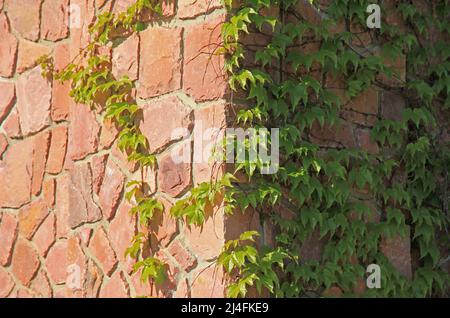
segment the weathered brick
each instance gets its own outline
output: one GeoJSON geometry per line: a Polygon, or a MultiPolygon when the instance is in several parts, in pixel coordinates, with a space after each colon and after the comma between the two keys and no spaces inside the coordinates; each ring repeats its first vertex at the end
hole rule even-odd
{"type": "Polygon", "coordinates": [[[221,15],[212,19],[208,19],[204,22],[187,27],[185,32],[184,49],[183,79],[184,91],[198,101],[210,100],[223,97],[226,91],[227,85],[223,69],[224,59],[223,55],[214,55],[214,53],[221,43],[221,26],[225,17],[221,15]]]}
{"type": "Polygon", "coordinates": [[[159,100],[150,102],[143,107],[143,120],[141,126],[141,130],[149,142],[149,150],[151,153],[160,152],[166,148],[171,143],[188,136],[192,130],[193,126],[193,114],[192,110],[185,106],[180,99],[174,96],[170,96],[159,100]]]}
{"type": "Polygon", "coordinates": [[[95,222],[101,219],[102,215],[100,210],[94,201],[92,195],[92,176],[88,163],[86,162],[76,165],[69,171],[70,175],[70,180],[68,196],[69,203],[68,210],[69,208],[68,221],[71,228],[75,228],[82,224],[87,223],[95,222]]]}
{"type": "Polygon", "coordinates": [[[51,48],[47,46],[37,43],[32,42],[25,40],[19,40],[19,48],[17,65],[16,69],[18,73],[23,73],[23,72],[36,66],[37,65],[37,61],[42,55],[47,55],[51,52],[51,48]]]}
{"type": "Polygon", "coordinates": [[[105,174],[106,165],[108,158],[109,154],[105,154],[103,155],[99,155],[92,158],[92,162],[90,163],[90,167],[92,172],[93,186],[93,191],[97,194],[99,194],[103,181],[105,174]]]}
{"type": "Polygon", "coordinates": [[[46,168],[46,172],[52,174],[57,174],[61,172],[64,165],[65,157],[66,153],[67,143],[68,130],[66,126],[58,126],[53,128],[51,132],[51,141],[49,153],[46,168]]]}
{"type": "Polygon", "coordinates": [[[114,275],[102,286],[99,296],[101,298],[129,298],[129,287],[123,276],[125,275],[120,271],[116,271],[114,275]]]}
{"type": "Polygon", "coordinates": [[[95,117],[93,111],[89,109],[89,106],[78,104],[70,108],[70,116],[69,134],[68,157],[73,160],[79,160],[85,158],[87,155],[95,152],[97,148],[99,140],[100,126],[95,117]]]}
{"type": "Polygon", "coordinates": [[[200,15],[214,10],[215,9],[223,7],[223,3],[219,0],[178,0],[178,16],[182,19],[186,19],[193,18],[200,15]]]}
{"type": "Polygon", "coordinates": [[[191,142],[190,140],[186,140],[172,149],[172,151],[166,154],[159,160],[158,181],[159,189],[163,192],[175,197],[187,189],[191,183],[191,167],[190,158],[191,142]]]}
{"type": "Polygon", "coordinates": [[[109,242],[105,231],[103,227],[96,230],[96,232],[89,245],[89,248],[94,256],[98,261],[103,271],[107,276],[111,276],[112,273],[118,261],[116,255],[109,242]]]}
{"type": "Polygon", "coordinates": [[[55,242],[56,232],[56,220],[54,215],[50,214],[44,221],[37,231],[33,238],[33,242],[34,242],[41,256],[45,257],[51,245],[55,242]]]}
{"type": "Polygon", "coordinates": [[[42,77],[40,67],[36,67],[30,72],[26,74],[22,74],[18,79],[16,88],[17,96],[17,104],[20,120],[20,126],[23,134],[27,135],[38,131],[50,124],[50,115],[51,97],[52,93],[51,86],[47,79],[42,77]]]}
{"type": "Polygon", "coordinates": [[[32,172],[33,173],[31,189],[33,195],[38,195],[41,191],[44,173],[49,151],[50,143],[50,131],[44,131],[33,137],[34,141],[33,153],[32,172]]]}
{"type": "Polygon", "coordinates": [[[215,266],[211,266],[207,267],[198,268],[192,275],[193,279],[192,285],[190,291],[191,292],[190,296],[194,298],[215,298],[213,297],[221,298],[225,297],[225,292],[226,288],[225,283],[223,270],[215,266]]]}
{"type": "Polygon", "coordinates": [[[99,194],[99,201],[103,216],[108,220],[109,220],[115,215],[116,209],[120,199],[124,186],[125,178],[119,167],[111,160],[109,160],[106,166],[105,175],[99,194]]]}
{"type": "Polygon", "coordinates": [[[26,239],[31,239],[37,230],[49,213],[49,210],[47,206],[43,201],[39,200],[40,201],[35,201],[24,207],[19,211],[19,232],[22,236],[28,238],[26,239]]]}
{"type": "Polygon", "coordinates": [[[0,226],[0,265],[5,266],[10,264],[13,246],[18,234],[18,223],[14,216],[10,215],[11,214],[4,213],[1,219],[0,226]]]}
{"type": "Polygon", "coordinates": [[[179,239],[176,239],[175,241],[170,244],[167,250],[167,251],[177,262],[186,272],[189,272],[196,267],[198,263],[197,260],[191,253],[187,251],[186,247],[183,246],[179,239]]]}
{"type": "Polygon", "coordinates": [[[57,41],[63,39],[67,37],[69,33],[68,27],[69,19],[69,0],[45,0],[42,5],[42,13],[41,34],[41,38],[51,41],[57,41]]]}
{"type": "Polygon", "coordinates": [[[136,80],[138,76],[139,62],[138,56],[139,46],[139,34],[134,34],[129,37],[122,43],[113,50],[112,61],[112,72],[115,77],[119,79],[126,75],[132,80],[136,80]]]}
{"type": "Polygon", "coordinates": [[[16,243],[12,259],[12,272],[17,279],[25,286],[29,286],[31,280],[35,274],[38,269],[40,264],[37,253],[33,248],[29,242],[21,238],[19,238],[16,243]]]}
{"type": "Polygon", "coordinates": [[[39,39],[40,29],[39,31],[40,19],[40,1],[32,0],[6,0],[8,11],[8,16],[10,17],[11,21],[12,28],[16,30],[20,35],[29,40],[33,41],[37,41],[39,39]]]}
{"type": "Polygon", "coordinates": [[[227,126],[226,120],[225,103],[216,103],[204,108],[196,109],[195,112],[194,143],[194,154],[193,167],[195,184],[211,181],[215,179],[219,179],[223,173],[225,168],[224,164],[214,157],[214,149],[219,150],[219,148],[214,148],[219,146],[225,135],[225,129],[227,126]]]}
{"type": "Polygon", "coordinates": [[[0,298],[5,298],[10,294],[13,289],[15,285],[13,279],[9,273],[2,267],[0,267],[0,298]]]}
{"type": "Polygon", "coordinates": [[[33,140],[31,138],[10,145],[2,161],[0,161],[0,183],[0,207],[5,207],[18,208],[29,202],[31,198],[32,162],[33,148],[33,140]]]}
{"type": "MultiPolygon", "coordinates": [[[[58,81],[53,81],[52,91],[51,114],[53,121],[59,121],[66,120],[69,115],[69,105],[73,104],[72,98],[69,96],[70,90],[70,82],[68,81],[61,83],[58,81]]],[[[71,59],[71,48],[70,44],[64,43],[59,43],[55,46],[54,57],[54,65],[56,72],[61,70],[68,65],[71,59]]]]}
{"type": "Polygon", "coordinates": [[[132,207],[128,202],[124,201],[119,205],[117,213],[110,225],[108,233],[112,247],[113,247],[123,268],[129,273],[132,269],[132,265],[134,264],[134,260],[130,257],[125,257],[125,253],[127,248],[131,246],[131,240],[136,233],[136,216],[131,216],[129,212],[132,207]]]}
{"type": "Polygon", "coordinates": [[[0,60],[0,76],[7,77],[12,77],[14,73],[18,48],[18,42],[14,35],[11,33],[10,26],[8,19],[4,12],[0,12],[0,36],[2,40],[0,43],[0,56],[2,57],[0,60]]]}
{"type": "Polygon", "coordinates": [[[162,27],[152,27],[141,33],[140,58],[139,72],[140,76],[138,90],[138,96],[142,98],[147,98],[152,97],[173,91],[181,88],[181,43],[182,29],[178,28],[171,29],[162,27]]]}
{"type": "MultiPolygon", "coordinates": [[[[0,82],[0,125],[7,116],[12,108],[14,104],[15,98],[15,88],[14,83],[4,82],[0,82]]],[[[1,43],[0,46],[1,48],[1,43]]]]}
{"type": "Polygon", "coordinates": [[[158,246],[165,247],[171,242],[178,232],[178,224],[175,218],[170,214],[170,210],[173,204],[163,197],[157,197],[158,201],[162,203],[164,207],[164,211],[160,213],[155,214],[153,219],[150,223],[150,227],[151,231],[156,237],[158,246]]]}

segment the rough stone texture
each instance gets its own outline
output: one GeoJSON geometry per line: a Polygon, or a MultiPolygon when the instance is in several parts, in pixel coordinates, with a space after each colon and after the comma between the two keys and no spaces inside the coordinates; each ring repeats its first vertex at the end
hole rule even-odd
{"type": "Polygon", "coordinates": [[[38,228],[49,214],[49,210],[47,206],[44,202],[40,201],[35,201],[28,205],[22,208],[19,213],[19,233],[24,237],[28,239],[32,238],[38,228]]]}
{"type": "Polygon", "coordinates": [[[129,297],[129,289],[128,285],[123,277],[123,273],[119,271],[116,271],[116,272],[105,285],[101,288],[100,293],[100,297],[105,298],[125,298],[129,297]]]}
{"type": "Polygon", "coordinates": [[[188,188],[191,183],[191,173],[190,154],[191,140],[187,140],[182,143],[163,156],[159,162],[158,183],[160,190],[174,197],[176,197],[188,188]]]}
{"type": "Polygon", "coordinates": [[[179,240],[175,240],[175,241],[171,243],[167,250],[170,254],[173,258],[174,257],[178,264],[187,272],[189,272],[197,266],[197,261],[193,255],[186,250],[186,249],[179,240]]]}
{"type": "Polygon", "coordinates": [[[138,77],[139,61],[138,57],[139,45],[139,35],[135,34],[130,37],[113,50],[112,60],[112,64],[113,68],[112,71],[114,76],[119,79],[126,75],[132,80],[136,80],[138,77]]]}
{"type": "Polygon", "coordinates": [[[172,29],[160,27],[153,27],[141,33],[140,59],[140,84],[138,88],[138,96],[142,98],[147,98],[170,92],[181,88],[181,43],[182,29],[178,28],[172,29]]]}
{"type": "Polygon", "coordinates": [[[102,185],[100,189],[99,196],[99,201],[102,212],[105,219],[110,220],[114,216],[116,208],[117,208],[123,188],[125,179],[123,174],[118,167],[112,160],[108,160],[106,167],[105,174],[102,185]]]}
{"type": "Polygon", "coordinates": [[[159,100],[151,102],[143,107],[143,120],[141,125],[141,129],[143,133],[149,141],[149,149],[151,153],[159,152],[166,148],[170,143],[179,140],[188,136],[192,130],[193,126],[193,112],[182,103],[180,99],[174,96],[170,96],[159,100]]]}
{"type": "Polygon", "coordinates": [[[187,93],[198,101],[210,100],[223,97],[226,91],[226,81],[222,72],[224,60],[222,55],[212,55],[221,42],[221,24],[224,20],[224,16],[219,16],[212,19],[207,19],[203,24],[196,24],[188,27],[185,32],[184,48],[183,77],[184,88],[187,93]]]}
{"type": "Polygon", "coordinates": [[[37,231],[33,238],[33,242],[34,242],[41,256],[45,257],[51,245],[55,242],[56,232],[56,220],[54,215],[50,214],[44,221],[37,231]]]}
{"type": "Polygon", "coordinates": [[[172,206],[171,202],[163,197],[158,197],[158,200],[162,203],[164,207],[164,211],[155,215],[154,218],[150,224],[150,229],[156,236],[158,240],[158,245],[164,247],[168,245],[171,242],[178,232],[178,226],[177,222],[170,214],[170,210],[172,206]]]}
{"type": "Polygon", "coordinates": [[[63,39],[67,37],[69,32],[68,28],[69,16],[69,0],[45,0],[42,5],[42,13],[41,34],[41,38],[51,41],[55,41],[63,39]]]}
{"type": "Polygon", "coordinates": [[[132,207],[128,202],[124,201],[118,206],[118,211],[114,219],[110,225],[108,234],[110,239],[111,244],[122,266],[126,268],[129,273],[132,269],[132,265],[134,264],[134,260],[130,257],[125,257],[125,253],[127,248],[131,246],[131,240],[136,233],[137,228],[136,219],[135,217],[131,217],[129,212],[132,207]]]}
{"type": "Polygon", "coordinates": [[[37,41],[39,39],[40,31],[39,24],[40,26],[40,1],[32,0],[6,0],[8,11],[8,15],[11,20],[11,24],[12,28],[18,32],[22,36],[26,39],[33,41],[37,41]]]}
{"type": "Polygon", "coordinates": [[[107,276],[111,276],[112,273],[118,261],[116,255],[109,242],[105,231],[101,226],[97,231],[91,241],[89,247],[92,253],[99,262],[101,267],[103,271],[107,276]]]}
{"type": "Polygon", "coordinates": [[[37,297],[46,298],[51,298],[53,294],[53,291],[48,278],[44,271],[40,270],[32,282],[30,288],[36,293],[37,297]]]}
{"type": "Polygon", "coordinates": [[[101,187],[105,175],[106,165],[108,158],[108,154],[104,155],[102,155],[93,157],[90,166],[92,172],[93,180],[93,191],[97,194],[99,194],[101,187]]]}
{"type": "Polygon", "coordinates": [[[38,131],[50,124],[51,89],[50,83],[42,77],[40,67],[38,67],[29,73],[20,76],[17,82],[17,104],[20,120],[20,126],[23,134],[27,135],[38,131]]]}
{"type": "Polygon", "coordinates": [[[46,168],[46,172],[52,174],[57,174],[61,172],[63,167],[66,153],[67,143],[68,130],[66,126],[58,126],[51,130],[51,141],[47,163],[46,168]]]}
{"type": "Polygon", "coordinates": [[[4,157],[3,161],[0,161],[0,180],[3,180],[0,184],[0,193],[3,193],[0,197],[0,207],[8,207],[17,208],[29,202],[31,197],[32,164],[33,144],[32,139],[25,139],[27,140],[20,141],[10,146],[4,157]]]}
{"type": "Polygon", "coordinates": [[[77,104],[70,108],[69,142],[68,153],[69,158],[73,160],[79,160],[96,151],[99,139],[100,127],[99,123],[96,120],[94,113],[85,105],[79,105],[77,104]]]}
{"type": "Polygon", "coordinates": [[[70,185],[68,190],[69,200],[69,212],[68,221],[71,228],[74,228],[82,224],[89,222],[95,222],[101,219],[101,211],[94,201],[92,195],[92,175],[88,163],[83,163],[73,167],[70,171],[70,185]]]}
{"type": "Polygon", "coordinates": [[[8,146],[8,142],[5,135],[4,134],[0,134],[0,160],[2,156],[6,150],[8,146]]]}
{"type": "Polygon", "coordinates": [[[42,190],[43,196],[42,196],[44,201],[47,205],[49,207],[53,207],[55,203],[55,198],[56,182],[54,178],[50,178],[43,181],[42,190]]]}
{"type": "Polygon", "coordinates": [[[18,108],[13,108],[9,115],[6,119],[3,124],[3,128],[9,138],[18,138],[22,136],[21,131],[20,125],[19,116],[17,109],[18,108]]]}
{"type": "Polygon", "coordinates": [[[13,289],[15,285],[15,284],[12,277],[11,276],[6,270],[1,267],[0,268],[0,298],[5,298],[10,294],[13,289]]]}
{"type": "Polygon", "coordinates": [[[19,73],[23,73],[23,72],[36,66],[37,65],[37,61],[42,55],[47,55],[51,52],[51,48],[47,46],[41,44],[28,41],[22,39],[19,43],[19,49],[17,65],[16,71],[19,73]]]}
{"type": "Polygon", "coordinates": [[[14,104],[15,96],[15,88],[14,83],[2,82],[0,82],[0,124],[1,124],[8,114],[14,104]]]}
{"type": "Polygon", "coordinates": [[[32,167],[33,171],[32,186],[32,194],[37,195],[41,192],[42,185],[48,154],[50,143],[50,131],[45,131],[40,133],[34,137],[33,158],[32,167]]]}
{"type": "Polygon", "coordinates": [[[12,272],[17,279],[25,286],[29,286],[31,280],[38,269],[40,264],[37,253],[33,248],[29,242],[23,239],[19,238],[16,244],[13,255],[12,260],[12,272]]]}
{"type": "Polygon", "coordinates": [[[192,276],[196,278],[191,287],[191,298],[224,298],[226,294],[225,293],[226,287],[225,283],[223,279],[224,275],[223,271],[219,267],[213,266],[208,267],[210,268],[197,269],[192,276]]]}
{"type": "Polygon", "coordinates": [[[7,16],[2,12],[0,12],[0,37],[2,40],[0,43],[0,56],[2,57],[0,60],[0,76],[11,77],[14,73],[16,62],[17,53],[18,47],[18,42],[14,35],[11,33],[10,26],[7,16]]]}
{"type": "MultiPolygon", "coordinates": [[[[73,104],[71,97],[69,96],[70,88],[70,82],[61,83],[58,81],[53,81],[52,92],[51,116],[54,121],[59,121],[67,119],[69,114],[69,105],[73,104]]],[[[64,43],[60,43],[55,47],[54,56],[54,64],[55,70],[59,71],[69,64],[71,56],[71,48],[70,44],[64,43]]]]}
{"type": "Polygon", "coordinates": [[[9,264],[11,259],[12,252],[13,246],[17,236],[18,223],[15,217],[9,214],[4,213],[1,219],[0,224],[0,265],[5,266],[9,264]]]}
{"type": "Polygon", "coordinates": [[[380,249],[394,267],[398,270],[400,274],[410,279],[412,278],[411,259],[411,250],[409,236],[408,234],[406,237],[397,236],[397,237],[383,239],[380,245],[380,249]]]}
{"type": "Polygon", "coordinates": [[[222,7],[222,2],[219,0],[178,0],[178,16],[182,19],[186,19],[195,17],[218,8],[222,7]]]}

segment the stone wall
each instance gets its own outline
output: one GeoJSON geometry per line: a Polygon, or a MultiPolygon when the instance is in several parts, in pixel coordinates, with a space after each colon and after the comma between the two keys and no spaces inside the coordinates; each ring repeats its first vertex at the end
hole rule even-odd
{"type": "Polygon", "coordinates": [[[43,78],[35,60],[44,54],[52,54],[57,70],[68,64],[88,42],[87,29],[96,14],[104,10],[123,11],[133,0],[72,0],[69,8],[69,0],[0,0],[0,176],[0,297],[103,297],[152,296],[199,297],[224,296],[224,288],[219,270],[210,264],[224,244],[224,222],[221,213],[213,213],[202,229],[185,227],[166,216],[176,198],[183,196],[193,185],[209,180],[212,174],[221,172],[205,161],[194,164],[174,162],[170,153],[180,151],[201,159],[202,134],[210,127],[225,127],[225,99],[226,81],[220,72],[223,60],[210,54],[220,41],[220,25],[226,15],[219,1],[199,0],[182,0],[165,3],[163,19],[139,34],[117,41],[111,49],[114,76],[126,75],[137,82],[136,96],[143,113],[141,128],[157,156],[158,171],[145,171],[145,177],[165,206],[164,216],[153,222],[151,230],[156,233],[162,247],[158,253],[170,265],[169,280],[162,288],[157,289],[139,282],[139,273],[131,274],[133,261],[123,255],[137,229],[136,220],[129,215],[130,206],[124,198],[125,184],[134,178],[140,178],[140,171],[130,164],[116,146],[117,131],[112,123],[103,124],[102,113],[74,103],[69,94],[69,84],[52,83],[43,78]],[[77,287],[67,279],[76,271],[75,263],[80,268],[81,284],[77,287]]]}

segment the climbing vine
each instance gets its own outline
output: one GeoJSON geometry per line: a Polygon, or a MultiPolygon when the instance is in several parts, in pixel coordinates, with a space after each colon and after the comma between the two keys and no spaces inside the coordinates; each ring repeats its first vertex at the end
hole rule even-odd
{"type": "MultiPolygon", "coordinates": [[[[236,125],[257,129],[280,128],[280,163],[276,174],[262,175],[264,163],[247,160],[217,181],[201,183],[171,208],[171,215],[195,226],[202,226],[207,206],[224,199],[226,214],[257,212],[263,230],[246,232],[226,243],[217,261],[229,275],[228,297],[245,297],[253,287],[259,293],[279,297],[320,296],[331,287],[339,287],[345,296],[355,295],[357,283],[365,278],[367,264],[379,264],[382,269],[382,289],[365,289],[363,296],[438,296],[448,293],[448,274],[442,269],[448,250],[448,171],[450,156],[448,141],[443,142],[447,127],[450,104],[449,59],[449,1],[432,1],[421,9],[412,1],[396,1],[392,9],[402,17],[402,28],[383,21],[381,29],[366,30],[367,5],[383,1],[348,0],[333,1],[326,7],[310,1],[322,21],[314,23],[304,18],[296,9],[301,0],[243,0],[236,3],[226,0],[229,17],[222,27],[223,44],[215,53],[225,55],[230,87],[246,96],[243,100],[233,98],[232,103],[242,106],[236,117],[236,125]],[[374,87],[381,91],[393,91],[404,96],[407,103],[400,120],[389,120],[379,115],[374,125],[371,138],[382,149],[376,153],[341,146],[322,147],[310,137],[314,127],[340,127],[340,111],[347,101],[374,87]],[[418,253],[412,280],[402,276],[380,250],[381,241],[399,237],[411,238],[411,249],[418,253]],[[299,250],[314,234],[324,242],[322,256],[316,259],[302,259],[299,250]],[[402,56],[406,57],[408,74],[403,78],[391,65],[402,56]],[[339,96],[329,79],[342,81],[345,96],[339,96]],[[268,226],[274,231],[274,241],[265,240],[264,230],[268,226]],[[362,32],[370,35],[370,44],[361,45],[362,32]],[[372,204],[360,199],[358,193],[370,194],[372,204]],[[305,49],[309,45],[316,47],[312,53],[305,49]],[[246,182],[234,175],[246,175],[246,182]],[[390,85],[393,78],[397,85],[390,85]]],[[[161,14],[161,1],[138,0],[123,13],[103,12],[90,28],[90,42],[70,64],[61,70],[55,70],[50,56],[40,60],[44,76],[71,83],[71,95],[77,103],[87,105],[103,113],[105,119],[113,120],[119,129],[118,146],[142,170],[156,167],[156,159],[138,125],[139,108],[131,93],[135,83],[125,76],[117,80],[112,73],[110,57],[102,51],[115,40],[152,26],[143,16],[161,14]]],[[[166,278],[166,265],[151,250],[149,224],[156,213],[162,213],[163,205],[149,193],[149,186],[143,178],[129,182],[126,199],[134,205],[130,212],[138,216],[140,229],[126,253],[137,260],[134,271],[141,270],[141,280],[162,284],[166,278]]],[[[245,151],[250,152],[252,144],[247,142],[245,151]]]]}

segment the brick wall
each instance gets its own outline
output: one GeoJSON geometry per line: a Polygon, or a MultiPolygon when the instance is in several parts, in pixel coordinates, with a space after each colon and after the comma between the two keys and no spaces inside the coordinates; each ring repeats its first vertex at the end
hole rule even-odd
{"type": "MultiPolygon", "coordinates": [[[[130,206],[123,197],[126,182],[140,177],[140,173],[116,148],[117,129],[110,122],[103,123],[102,113],[77,104],[68,96],[69,85],[45,80],[36,64],[37,58],[44,54],[52,54],[57,70],[68,64],[88,42],[87,29],[97,13],[103,10],[123,11],[133,0],[71,0],[72,7],[69,11],[69,0],[0,0],[0,146],[0,297],[122,297],[148,295],[171,297],[198,297],[223,296],[225,290],[221,271],[211,262],[219,253],[225,240],[235,237],[242,230],[260,227],[255,214],[225,219],[220,207],[212,208],[203,228],[190,228],[166,216],[171,205],[194,185],[208,180],[222,172],[222,166],[205,162],[203,152],[206,144],[219,139],[222,129],[227,126],[226,81],[221,73],[222,57],[209,55],[220,42],[220,24],[226,18],[220,0],[181,0],[165,3],[163,18],[139,34],[115,41],[110,51],[115,76],[127,75],[137,81],[136,98],[143,111],[141,127],[158,159],[158,170],[145,172],[145,177],[151,186],[151,191],[164,203],[165,213],[150,227],[158,236],[160,249],[158,255],[170,264],[169,280],[162,288],[156,289],[139,281],[139,273],[132,274],[132,260],[124,257],[124,252],[137,228],[136,220],[129,215],[130,206]],[[67,277],[80,267],[81,285],[73,289],[67,277]],[[195,162],[190,164],[173,162],[172,153],[186,154],[195,162]],[[206,143],[204,136],[212,128],[219,128],[219,133],[206,143]]],[[[368,138],[376,117],[397,118],[404,102],[400,96],[371,89],[360,97],[346,101],[341,116],[345,121],[342,127],[317,128],[310,137],[324,147],[359,147],[375,153],[380,149],[368,138]]],[[[404,275],[411,276],[410,240],[383,242],[383,251],[404,275]]],[[[301,250],[302,257],[321,257],[321,241],[312,236],[301,250]]],[[[301,1],[299,12],[316,24],[321,16],[301,1]]],[[[370,193],[358,193],[354,197],[374,207],[374,217],[377,217],[377,207],[370,193]]],[[[337,79],[328,79],[335,82],[336,92],[344,92],[337,79]]],[[[270,228],[266,228],[266,239],[271,240],[270,228]]],[[[396,63],[404,70],[404,59],[396,63]]],[[[335,288],[329,292],[340,294],[335,288]]]]}
{"type": "Polygon", "coordinates": [[[224,240],[224,220],[216,207],[202,229],[192,228],[179,224],[167,215],[172,204],[195,184],[208,180],[221,171],[206,161],[195,164],[175,163],[170,153],[180,151],[201,159],[202,134],[210,127],[225,127],[225,99],[226,81],[220,72],[223,61],[220,57],[210,57],[220,40],[220,25],[226,15],[219,1],[199,0],[182,0],[165,3],[163,18],[140,34],[117,40],[110,49],[114,74],[118,77],[125,75],[137,80],[136,96],[143,113],[141,127],[158,159],[158,171],[145,171],[145,177],[158,197],[164,204],[166,213],[152,224],[151,230],[157,234],[161,248],[157,254],[169,264],[169,280],[162,288],[151,291],[151,286],[139,282],[139,273],[131,274],[133,261],[123,255],[137,229],[136,220],[129,215],[130,206],[123,197],[127,181],[140,177],[140,171],[128,163],[116,146],[117,129],[110,123],[103,124],[101,112],[92,110],[88,106],[75,104],[68,95],[69,85],[45,81],[35,60],[44,54],[52,54],[57,70],[68,64],[88,42],[87,29],[97,13],[103,10],[123,11],[133,0],[72,0],[69,8],[69,0],[0,0],[0,10],[0,184],[0,297],[109,297],[119,297],[149,295],[184,297],[224,296],[224,288],[220,271],[210,264],[222,248],[224,240]],[[68,279],[75,270],[74,263],[80,267],[81,285],[74,289],[68,279]]]}

